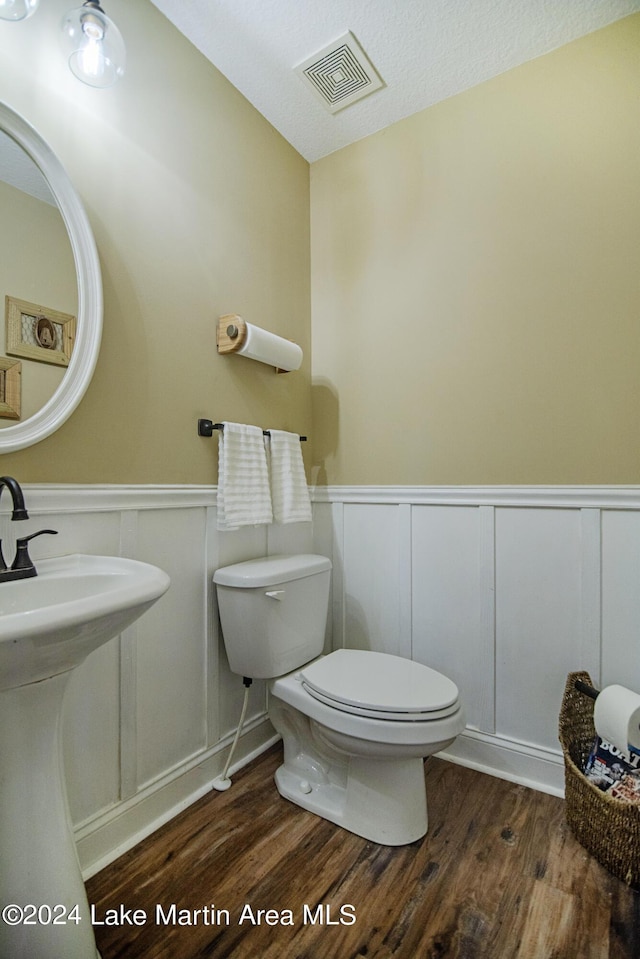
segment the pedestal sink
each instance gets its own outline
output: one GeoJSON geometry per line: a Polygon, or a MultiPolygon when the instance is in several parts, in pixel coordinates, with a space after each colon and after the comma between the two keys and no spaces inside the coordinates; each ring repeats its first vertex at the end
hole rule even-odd
{"type": "Polygon", "coordinates": [[[152,565],[122,558],[85,555],[74,555],[37,562],[37,578],[0,584],[0,959],[97,959],[90,913],[70,822],[62,765],[60,730],[63,695],[71,673],[90,653],[135,621],[169,588],[169,576],[152,565]]]}

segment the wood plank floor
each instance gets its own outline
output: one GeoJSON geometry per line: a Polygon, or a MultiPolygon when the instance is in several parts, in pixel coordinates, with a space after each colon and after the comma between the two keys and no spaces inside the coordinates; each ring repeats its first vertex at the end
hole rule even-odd
{"type": "Polygon", "coordinates": [[[443,959],[636,959],[640,954],[640,896],[612,877],[577,844],[564,822],[562,800],[433,758],[426,765],[430,828],[425,839],[405,847],[383,847],[350,834],[278,797],[272,776],[280,760],[280,746],[276,746],[235,776],[232,788],[224,793],[212,792],[90,880],[86,887],[98,921],[119,916],[121,908],[144,910],[147,918],[141,925],[96,926],[96,939],[103,959],[195,959],[233,957],[240,959],[443,959]]]}

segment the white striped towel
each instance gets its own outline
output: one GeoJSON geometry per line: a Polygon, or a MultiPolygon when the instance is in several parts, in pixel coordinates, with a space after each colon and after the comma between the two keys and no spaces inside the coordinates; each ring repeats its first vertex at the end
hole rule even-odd
{"type": "Polygon", "coordinates": [[[270,438],[266,444],[270,451],[269,462],[274,521],[283,524],[298,522],[308,522],[312,520],[311,506],[304,468],[299,434],[270,429],[270,438]]]}
{"type": "Polygon", "coordinates": [[[225,422],[219,441],[219,470],[217,500],[217,529],[230,530],[245,526],[271,523],[273,518],[266,453],[262,429],[249,425],[225,422]]]}

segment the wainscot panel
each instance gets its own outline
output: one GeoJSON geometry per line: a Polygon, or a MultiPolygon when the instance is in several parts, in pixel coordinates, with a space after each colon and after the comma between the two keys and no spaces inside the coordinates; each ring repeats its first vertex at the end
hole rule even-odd
{"type": "Polygon", "coordinates": [[[333,646],[355,646],[408,655],[449,675],[458,685],[467,710],[468,730],[444,753],[448,759],[555,794],[563,794],[562,756],[557,739],[557,718],[567,671],[587,669],[596,684],[618,682],[640,691],[640,665],[636,654],[640,620],[640,487],[329,487],[315,489],[314,534],[323,551],[331,549],[335,567],[333,605],[333,646]]]}

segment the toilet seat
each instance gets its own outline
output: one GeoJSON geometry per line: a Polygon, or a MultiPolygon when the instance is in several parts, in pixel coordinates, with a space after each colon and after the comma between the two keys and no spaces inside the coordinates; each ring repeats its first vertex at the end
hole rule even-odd
{"type": "Polygon", "coordinates": [[[458,689],[450,679],[422,664],[393,655],[365,650],[340,649],[305,666],[298,675],[304,690],[315,699],[337,710],[365,717],[400,722],[427,722],[447,717],[459,710],[458,689]]]}

